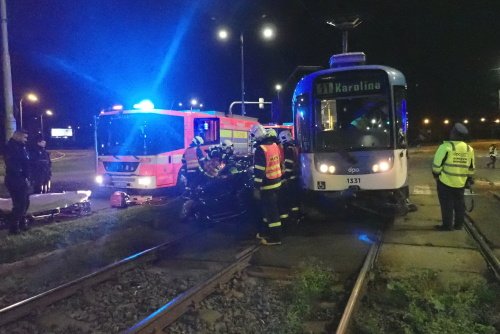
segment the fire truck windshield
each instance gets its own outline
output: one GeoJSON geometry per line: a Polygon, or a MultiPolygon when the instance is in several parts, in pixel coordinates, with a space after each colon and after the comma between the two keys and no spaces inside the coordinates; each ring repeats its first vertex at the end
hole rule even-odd
{"type": "Polygon", "coordinates": [[[138,113],[132,114],[105,115],[99,118],[97,126],[97,149],[98,155],[110,155],[119,156],[130,155],[134,156],[147,155],[154,155],[170,151],[184,148],[184,123],[183,118],[178,116],[154,114],[138,113]]]}

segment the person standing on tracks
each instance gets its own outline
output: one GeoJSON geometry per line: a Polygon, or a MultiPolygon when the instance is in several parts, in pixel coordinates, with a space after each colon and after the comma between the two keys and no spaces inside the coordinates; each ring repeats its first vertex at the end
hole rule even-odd
{"type": "Polygon", "coordinates": [[[42,137],[38,137],[35,144],[31,149],[29,154],[30,158],[30,162],[31,168],[30,176],[31,182],[33,186],[33,192],[36,194],[48,193],[50,191],[51,169],[51,164],[50,153],[46,149],[46,140],[42,137]]]}
{"type": "Polygon", "coordinates": [[[254,196],[261,206],[262,216],[262,227],[261,232],[257,233],[257,238],[265,245],[281,245],[282,224],[280,218],[279,207],[278,207],[282,173],[281,168],[281,155],[280,150],[275,141],[276,139],[268,136],[266,129],[261,124],[257,124],[251,127],[250,134],[254,142],[255,140],[254,165],[254,196]],[[263,232],[262,229],[268,232],[263,232]]]}
{"type": "Polygon", "coordinates": [[[29,179],[29,156],[26,147],[28,136],[27,132],[18,130],[13,133],[12,138],[8,140],[4,156],[6,168],[5,177],[5,185],[11,197],[13,207],[8,219],[10,234],[19,234],[20,230],[27,231],[28,227],[25,215],[30,205],[29,196],[29,190],[30,186],[29,179]]]}
{"type": "Polygon", "coordinates": [[[437,192],[441,208],[442,224],[436,226],[436,230],[447,231],[454,229],[459,230],[463,228],[465,215],[465,210],[464,191],[467,183],[472,181],[472,177],[474,173],[475,163],[474,151],[472,147],[465,142],[468,135],[468,130],[462,123],[456,123],[453,127],[450,134],[450,140],[443,142],[438,148],[434,156],[432,167],[432,173],[437,182],[437,192]]]}
{"type": "Polygon", "coordinates": [[[491,161],[487,163],[487,168],[489,168],[491,166],[494,170],[495,168],[495,167],[497,156],[497,149],[495,144],[491,144],[488,149],[489,156],[490,160],[491,161]]]}
{"type": "Polygon", "coordinates": [[[187,196],[191,196],[193,191],[196,189],[199,184],[203,171],[201,167],[201,163],[205,160],[205,155],[201,147],[204,143],[203,137],[199,136],[195,136],[192,141],[189,147],[185,151],[182,158],[183,171],[185,175],[186,179],[186,186],[185,188],[187,196]]]}
{"type": "Polygon", "coordinates": [[[299,155],[298,149],[289,130],[280,131],[279,139],[284,151],[284,170],[281,199],[282,198],[283,205],[289,216],[289,221],[293,223],[297,223],[301,220],[300,205],[300,188],[298,176],[299,174],[299,155]]]}

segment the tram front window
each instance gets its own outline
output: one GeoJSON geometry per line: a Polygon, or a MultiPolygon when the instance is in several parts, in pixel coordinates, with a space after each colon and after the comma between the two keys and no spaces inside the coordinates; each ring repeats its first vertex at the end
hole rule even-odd
{"type": "Polygon", "coordinates": [[[315,106],[316,111],[315,116],[315,138],[314,142],[316,151],[359,150],[388,149],[391,145],[391,122],[389,108],[389,102],[386,96],[379,95],[375,96],[363,96],[347,98],[329,99],[318,99],[315,106]]]}

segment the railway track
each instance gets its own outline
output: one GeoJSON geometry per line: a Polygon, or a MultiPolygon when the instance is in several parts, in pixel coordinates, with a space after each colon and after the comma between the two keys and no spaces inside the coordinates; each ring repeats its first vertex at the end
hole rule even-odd
{"type": "MultiPolygon", "coordinates": [[[[160,245],[136,254],[86,276],[4,308],[0,312],[0,333],[25,332],[41,325],[52,328],[52,333],[62,333],[70,330],[78,332],[120,332],[127,329],[129,333],[150,333],[164,328],[170,325],[175,327],[178,319],[182,319],[182,314],[191,311],[201,304],[215,291],[225,284],[230,284],[237,277],[244,275],[256,276],[248,270],[250,258],[261,248],[240,239],[228,246],[228,235],[222,235],[218,241],[208,242],[206,247],[200,251],[188,251],[189,247],[205,242],[190,235],[182,239],[160,245]],[[215,257],[207,254],[213,250],[215,257]],[[145,290],[153,290],[152,295],[145,290]],[[165,277],[174,278],[168,281],[165,277]],[[120,296],[127,295],[128,299],[120,296]]],[[[340,242],[336,238],[356,239],[342,228],[340,234],[332,234],[332,241],[322,241],[328,244],[340,242]]],[[[309,235],[299,237],[303,240],[315,240],[309,235]]],[[[284,271],[283,266],[278,265],[275,271],[284,271]]],[[[273,252],[273,248],[267,248],[263,252],[273,252]]],[[[202,239],[207,241],[206,229],[202,239]]],[[[278,276],[281,281],[284,274],[282,272],[278,276]]],[[[359,246],[362,252],[368,247],[359,246]]],[[[324,233],[319,233],[320,238],[325,238],[324,233]]],[[[285,270],[286,277],[290,271],[285,270]]],[[[363,265],[368,268],[372,265],[363,265]]]]}
{"type": "Polygon", "coordinates": [[[495,276],[496,280],[500,282],[500,261],[488,244],[487,239],[476,226],[476,225],[470,215],[466,214],[465,225],[465,229],[476,243],[479,250],[486,262],[488,267],[491,271],[494,276],[495,276]]]}
{"type": "Polygon", "coordinates": [[[119,274],[145,263],[154,261],[173,248],[177,247],[187,240],[195,235],[191,234],[172,241],[161,244],[130,256],[107,266],[97,271],[59,286],[6,307],[0,310],[0,327],[22,318],[28,315],[38,309],[54,304],[54,303],[107,280],[119,274]]]}
{"type": "MultiPolygon", "coordinates": [[[[278,282],[273,287],[279,286],[285,280],[285,291],[297,275],[296,269],[290,268],[249,265],[249,257],[260,248],[250,248],[234,262],[206,281],[200,283],[189,290],[177,296],[146,318],[127,330],[126,333],[159,333],[163,332],[178,333],[197,331],[208,332],[216,331],[231,326],[237,326],[243,316],[233,315],[245,307],[245,301],[252,300],[257,303],[252,291],[241,292],[241,286],[247,283],[233,283],[237,280],[246,281],[251,277],[255,277],[261,280],[278,282]],[[204,312],[195,312],[210,304],[209,311],[220,315],[211,327],[199,328],[188,327],[194,324],[199,324],[204,312]],[[181,324],[176,323],[177,318],[181,324]],[[231,280],[231,275],[236,276],[231,280]],[[232,283],[227,284],[230,279],[232,283]],[[218,308],[213,306],[218,304],[218,308]]],[[[326,321],[317,322],[323,327],[319,332],[331,332],[330,329],[336,328],[335,332],[340,334],[347,333],[351,326],[353,316],[365,289],[369,272],[373,267],[381,243],[380,232],[371,240],[371,244],[351,291],[340,320],[334,316],[326,321]]],[[[287,303],[281,286],[278,290],[278,297],[270,299],[277,304],[269,308],[276,311],[275,320],[276,326],[281,326],[286,316],[280,313],[287,303]]],[[[257,305],[258,316],[246,316],[250,319],[259,317],[261,324],[272,326],[273,321],[267,310],[263,310],[257,305]]],[[[251,290],[255,290],[273,294],[273,288],[269,288],[270,282],[251,283],[251,290]]],[[[228,332],[240,332],[246,329],[231,327],[228,332]]],[[[254,332],[256,328],[251,328],[248,332],[254,332]]]]}

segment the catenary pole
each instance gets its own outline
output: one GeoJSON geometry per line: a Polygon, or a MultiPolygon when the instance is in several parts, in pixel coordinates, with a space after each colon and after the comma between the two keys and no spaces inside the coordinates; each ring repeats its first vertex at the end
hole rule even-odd
{"type": "Polygon", "coordinates": [[[16,128],[16,122],[13,113],[13,104],[12,81],[10,58],[9,51],[8,40],[7,19],[6,0],[0,0],[1,10],[1,20],[2,42],[2,58],[3,80],[4,91],[5,111],[5,116],[4,120],[5,128],[5,139],[9,140],[16,128]]]}

